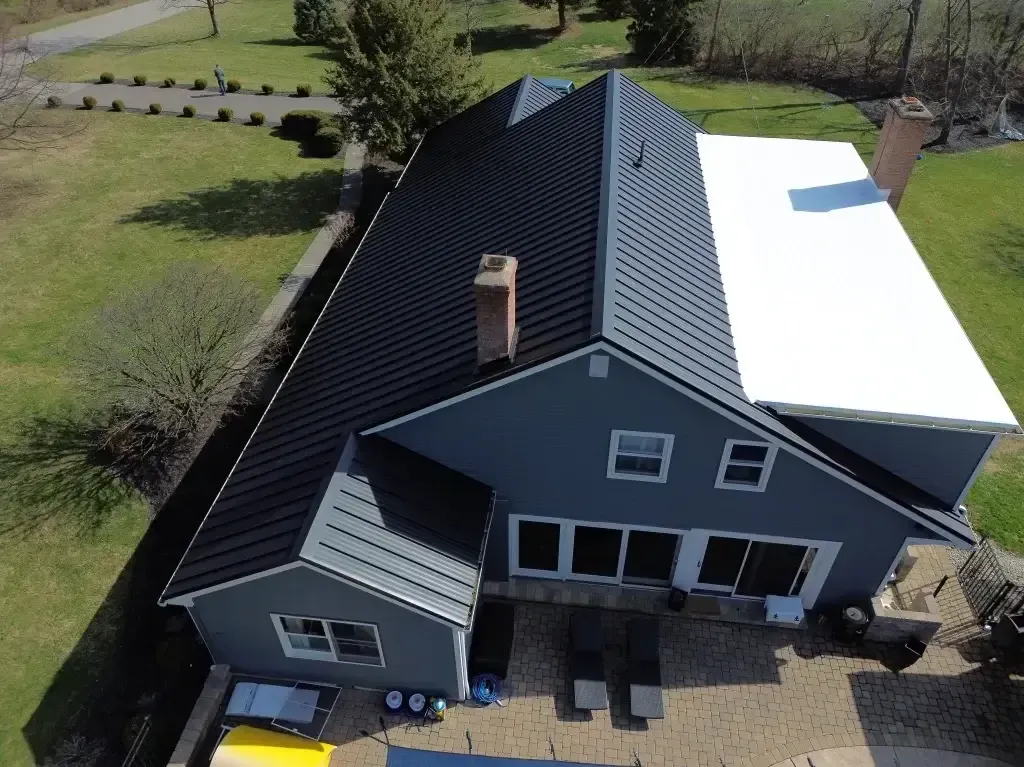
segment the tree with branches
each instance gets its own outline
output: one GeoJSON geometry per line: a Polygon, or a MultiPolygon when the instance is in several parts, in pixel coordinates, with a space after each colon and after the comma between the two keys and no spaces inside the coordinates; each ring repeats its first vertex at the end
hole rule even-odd
{"type": "Polygon", "coordinates": [[[297,37],[307,43],[325,45],[329,43],[336,37],[338,30],[337,9],[334,0],[294,0],[294,11],[295,21],[293,30],[297,37]]]}
{"type": "Polygon", "coordinates": [[[540,9],[548,9],[553,7],[557,7],[558,17],[558,29],[560,33],[567,28],[568,22],[568,9],[574,9],[580,7],[584,2],[584,0],[520,0],[529,7],[540,9]]]}
{"type": "Polygon", "coordinates": [[[11,34],[11,24],[0,24],[0,150],[52,148],[81,129],[81,123],[70,113],[57,110],[45,110],[40,108],[45,96],[53,90],[53,83],[43,74],[28,76],[27,67],[39,61],[41,57],[36,57],[26,41],[11,34]]]}
{"type": "Polygon", "coordinates": [[[910,59],[921,14],[922,0],[910,0],[907,7],[908,19],[907,26],[901,49],[899,66],[893,90],[898,95],[903,94],[906,89],[910,59]]]}
{"type": "Polygon", "coordinates": [[[691,13],[692,7],[700,0],[634,0],[632,4],[632,20],[627,31],[627,38],[635,56],[642,58],[644,65],[670,64],[687,65],[692,63],[698,50],[698,42],[691,13]]]}
{"type": "Polygon", "coordinates": [[[238,1],[236,0],[165,0],[164,7],[193,7],[204,8],[207,10],[210,17],[212,28],[212,36],[216,37],[220,35],[220,30],[217,15],[217,8],[223,5],[238,1]]]}
{"type": "Polygon", "coordinates": [[[116,462],[156,466],[187,448],[222,416],[236,413],[254,400],[265,374],[283,351],[284,333],[260,322],[264,302],[254,285],[221,267],[188,263],[173,267],[152,284],[127,292],[99,312],[84,336],[80,358],[88,382],[105,406],[106,420],[102,445],[116,462]]]}
{"type": "Polygon", "coordinates": [[[350,18],[344,23],[335,66],[326,77],[335,97],[349,110],[343,121],[344,132],[373,151],[397,159],[404,159],[428,130],[460,112],[477,98],[481,91],[476,65],[467,48],[456,44],[449,25],[447,0],[354,0],[350,9],[350,18]]]}
{"type": "MultiPolygon", "coordinates": [[[[939,135],[933,143],[937,145],[944,145],[948,142],[964,90],[965,85],[969,75],[973,26],[972,0],[959,0],[960,9],[955,12],[950,10],[949,15],[952,19],[962,15],[964,20],[962,36],[955,46],[960,51],[960,64],[956,81],[946,107],[939,135]]],[[[952,52],[947,59],[947,70],[951,67],[952,52]]],[[[947,0],[947,7],[951,8],[955,0],[947,0]]],[[[952,29],[949,36],[952,44],[952,29]]]]}

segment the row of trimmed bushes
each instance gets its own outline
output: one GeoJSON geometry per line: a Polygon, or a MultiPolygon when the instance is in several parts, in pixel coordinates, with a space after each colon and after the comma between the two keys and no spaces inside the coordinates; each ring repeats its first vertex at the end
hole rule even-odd
{"type": "MultiPolygon", "coordinates": [[[[308,84],[298,84],[296,88],[296,95],[302,97],[308,97],[312,95],[312,86],[308,84]]],[[[226,80],[226,90],[233,93],[242,90],[242,82],[236,79],[226,80]]],[[[99,78],[99,83],[108,84],[115,82],[115,75],[110,72],[102,72],[99,78]]],[[[193,83],[195,90],[206,90],[209,81],[205,78],[196,78],[193,83]]],[[[138,86],[147,85],[148,79],[146,75],[138,74],[133,77],[134,84],[138,86]]],[[[264,95],[272,95],[276,91],[272,85],[264,83],[260,88],[264,95]]],[[[168,88],[176,86],[176,79],[166,77],[163,81],[163,86],[168,88]]]]}
{"type": "MultiPolygon", "coordinates": [[[[221,106],[218,110],[218,121],[229,122],[233,119],[233,109],[221,106]]],[[[260,112],[251,112],[250,117],[250,124],[261,127],[265,122],[265,115],[260,112]]],[[[85,96],[82,101],[84,109],[89,110],[95,109],[98,100],[92,96],[85,96]]],[[[183,107],[182,113],[184,117],[191,118],[195,117],[197,111],[194,105],[188,104],[183,107]]],[[[111,111],[118,112],[124,112],[126,108],[123,100],[117,99],[111,103],[111,111]]],[[[60,107],[63,103],[58,96],[52,95],[47,98],[47,105],[52,108],[60,107]]],[[[162,114],[162,106],[158,103],[150,103],[148,110],[150,114],[157,115],[162,114]]]]}

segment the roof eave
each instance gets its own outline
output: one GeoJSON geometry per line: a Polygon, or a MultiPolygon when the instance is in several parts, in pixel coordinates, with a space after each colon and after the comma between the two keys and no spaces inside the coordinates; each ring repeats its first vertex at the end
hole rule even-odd
{"type": "Polygon", "coordinates": [[[812,406],[764,400],[757,400],[758,404],[783,415],[813,417],[901,425],[938,428],[992,434],[1024,434],[1019,424],[1015,422],[1011,423],[937,417],[890,412],[872,411],[848,408],[812,406]]]}

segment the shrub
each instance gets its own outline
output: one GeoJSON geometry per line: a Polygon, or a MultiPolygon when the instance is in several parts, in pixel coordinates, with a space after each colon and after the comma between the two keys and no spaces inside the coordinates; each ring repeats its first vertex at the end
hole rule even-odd
{"type": "Polygon", "coordinates": [[[299,39],[307,43],[322,44],[328,44],[340,31],[337,15],[337,10],[334,0],[294,0],[295,23],[293,28],[294,32],[299,39]]]}
{"type": "Polygon", "coordinates": [[[629,16],[632,9],[631,0],[596,0],[596,9],[601,18],[608,20],[617,20],[629,16]]]}
{"type": "Polygon", "coordinates": [[[173,87],[177,84],[175,78],[165,78],[163,82],[164,87],[169,88],[173,87]]]}
{"type": "Polygon", "coordinates": [[[133,78],[134,84],[138,86],[142,86],[146,84],[148,79],[146,75],[137,74],[133,78]]]}
{"type": "Polygon", "coordinates": [[[194,88],[197,90],[205,90],[207,86],[207,80],[204,78],[196,78],[194,82],[194,88]]]}
{"type": "Polygon", "coordinates": [[[99,83],[109,84],[114,82],[115,78],[114,74],[110,72],[102,72],[99,77],[99,83]]]}
{"type": "Polygon", "coordinates": [[[84,96],[82,101],[84,108],[88,110],[92,110],[96,106],[97,102],[96,98],[92,96],[84,96]]]}
{"type": "Polygon", "coordinates": [[[260,112],[252,112],[250,115],[250,120],[252,125],[259,126],[265,124],[265,115],[260,112]]]}
{"type": "Polygon", "coordinates": [[[274,93],[274,88],[272,85],[264,83],[261,87],[262,91],[264,95],[270,95],[274,93]]]}
{"type": "Polygon", "coordinates": [[[183,107],[182,113],[184,117],[191,118],[196,115],[196,109],[194,105],[188,104],[183,107]]]}
{"type": "Polygon", "coordinates": [[[158,103],[151,103],[149,106],[149,114],[157,115],[161,113],[162,109],[161,105],[158,103]]]}
{"type": "Polygon", "coordinates": [[[238,92],[242,86],[240,81],[236,79],[231,79],[226,82],[226,90],[231,93],[238,92]]]}
{"type": "Polygon", "coordinates": [[[49,95],[46,101],[48,108],[57,108],[62,106],[62,100],[58,96],[54,95],[49,95]]]}
{"type": "Polygon", "coordinates": [[[125,106],[123,100],[117,99],[112,102],[111,107],[112,111],[119,112],[125,112],[125,106]]]}
{"type": "Polygon", "coordinates": [[[329,113],[319,110],[293,110],[282,117],[281,131],[286,136],[294,139],[303,140],[311,139],[321,128],[329,125],[334,116],[329,113]]]}
{"type": "Polygon", "coordinates": [[[233,114],[233,109],[226,107],[220,107],[217,112],[218,120],[222,122],[228,122],[232,120],[233,114]]]}
{"type": "Polygon", "coordinates": [[[323,127],[318,130],[308,145],[308,150],[310,154],[319,157],[332,157],[336,155],[343,149],[345,144],[344,135],[341,130],[335,127],[323,127]]]}
{"type": "Polygon", "coordinates": [[[312,93],[312,89],[311,85],[307,84],[300,84],[296,86],[296,94],[300,97],[309,97],[312,93]]]}

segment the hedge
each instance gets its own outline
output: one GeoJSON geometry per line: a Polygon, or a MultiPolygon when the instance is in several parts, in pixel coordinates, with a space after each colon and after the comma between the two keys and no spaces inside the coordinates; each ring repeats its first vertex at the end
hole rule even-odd
{"type": "Polygon", "coordinates": [[[194,82],[194,88],[197,90],[205,90],[207,86],[207,80],[204,78],[196,78],[194,82]]]}
{"type": "Polygon", "coordinates": [[[319,157],[333,157],[339,153],[344,147],[345,143],[344,136],[341,130],[335,127],[324,127],[319,129],[308,144],[307,150],[313,155],[319,157]]]}
{"type": "Polygon", "coordinates": [[[312,89],[311,85],[307,84],[300,84],[296,86],[296,94],[300,97],[309,97],[312,93],[312,89]]]}
{"type": "Polygon", "coordinates": [[[99,77],[99,83],[110,84],[114,82],[115,78],[114,74],[109,72],[102,72],[99,77]]]}
{"type": "Polygon", "coordinates": [[[196,106],[188,104],[183,107],[182,113],[184,117],[191,118],[196,115],[196,106]]]}
{"type": "Polygon", "coordinates": [[[242,86],[240,81],[236,79],[231,79],[226,82],[226,91],[232,93],[240,91],[242,86]]]}
{"type": "Polygon", "coordinates": [[[252,125],[259,126],[264,124],[265,120],[265,115],[259,111],[250,113],[250,121],[252,125]]]}
{"type": "Polygon", "coordinates": [[[134,84],[138,86],[143,86],[146,84],[148,79],[146,75],[138,74],[133,77],[134,84]]]}
{"type": "Polygon", "coordinates": [[[228,107],[220,107],[217,112],[218,120],[222,122],[230,122],[233,116],[233,110],[228,107]]]}
{"type": "Polygon", "coordinates": [[[88,110],[92,110],[97,104],[97,101],[95,97],[86,95],[82,100],[84,108],[88,110]]]}
{"type": "Polygon", "coordinates": [[[153,115],[159,115],[162,110],[162,106],[158,103],[151,103],[149,106],[149,113],[153,115]]]}
{"type": "Polygon", "coordinates": [[[281,127],[282,134],[293,139],[302,140],[310,139],[323,127],[329,126],[334,116],[330,113],[320,110],[294,110],[282,116],[281,127]]]}
{"type": "Polygon", "coordinates": [[[116,99],[112,102],[111,107],[112,111],[119,112],[125,112],[125,106],[123,101],[119,99],[116,99]]]}

